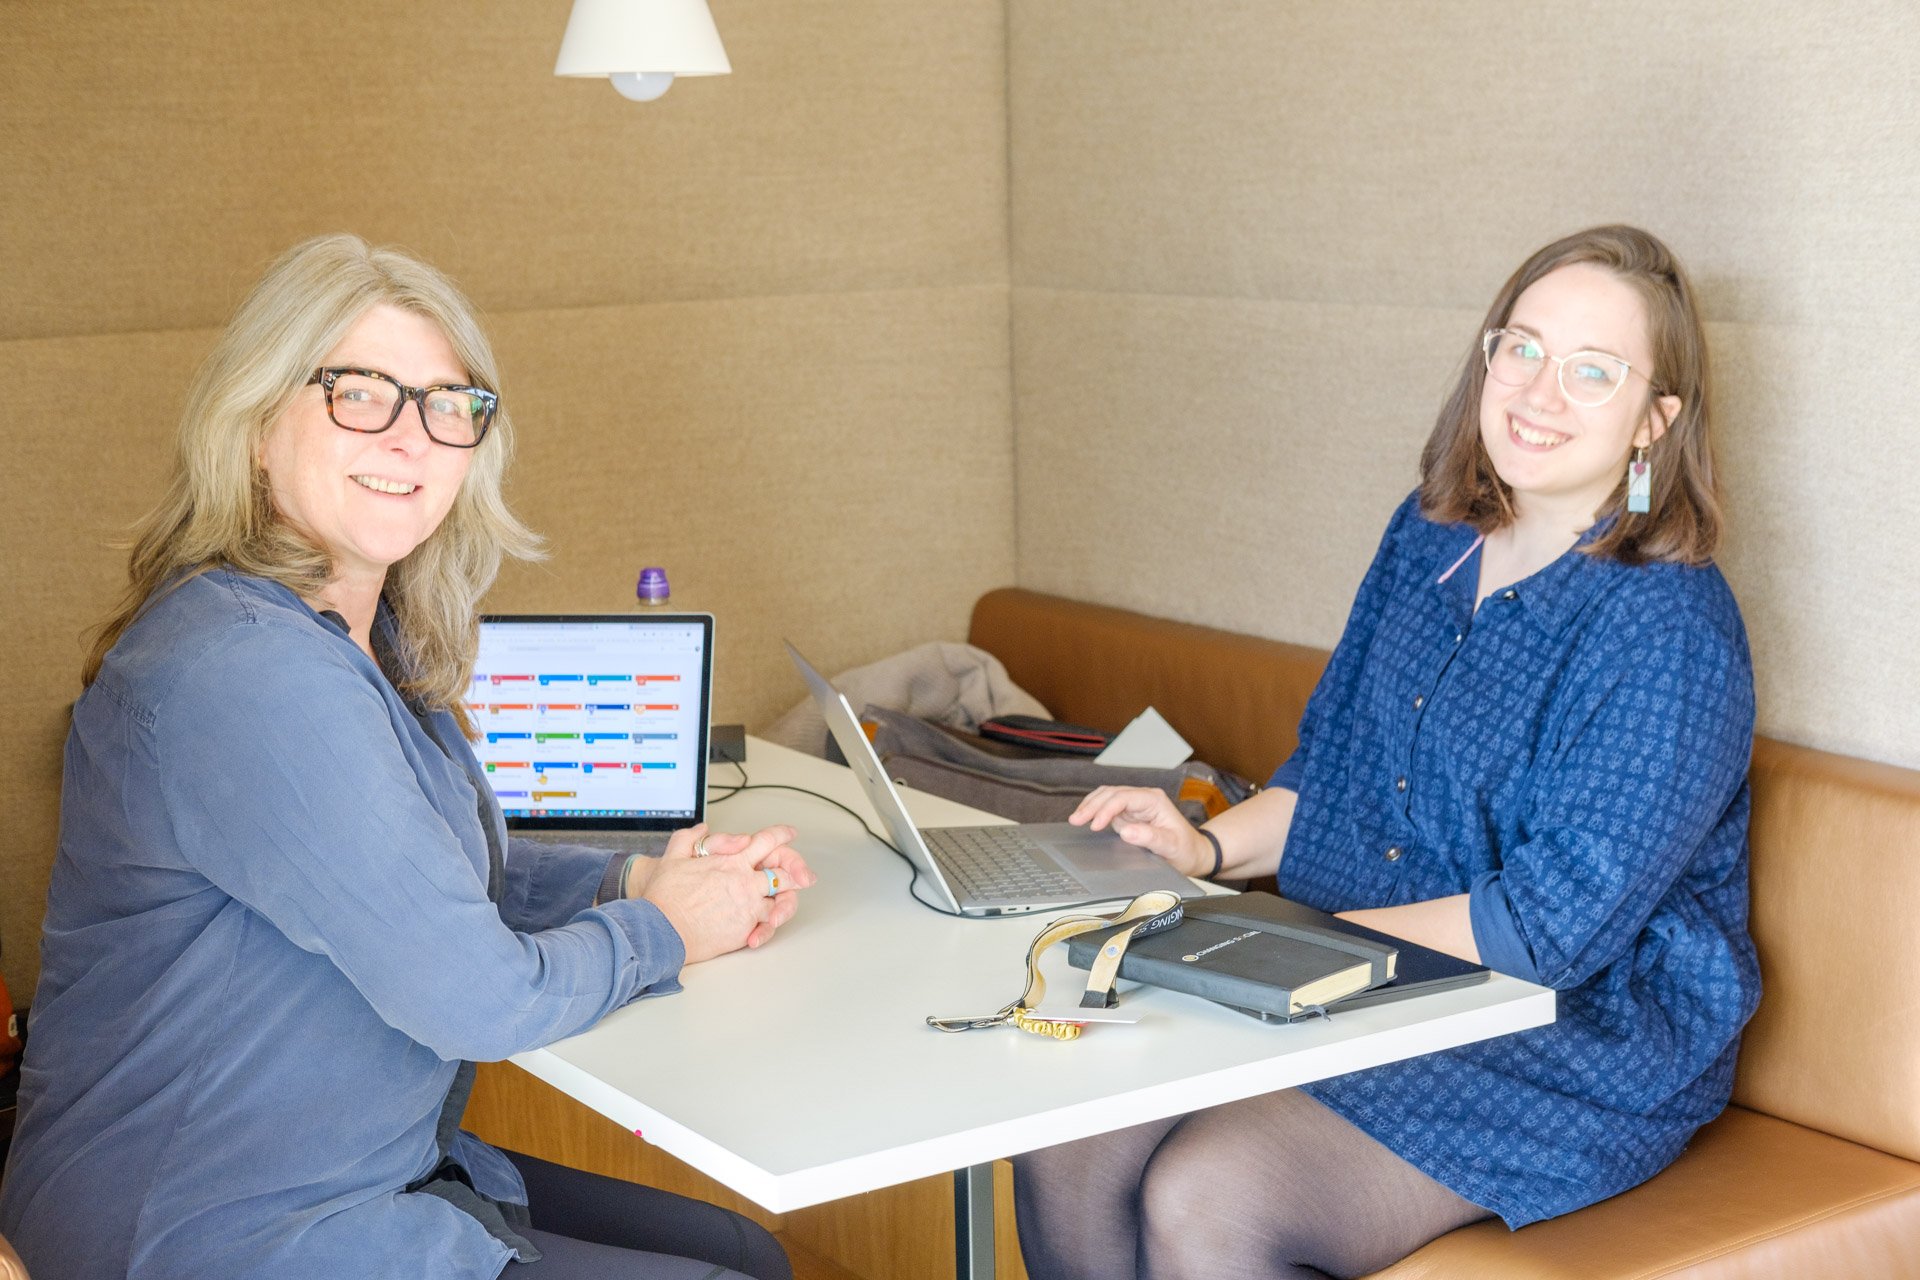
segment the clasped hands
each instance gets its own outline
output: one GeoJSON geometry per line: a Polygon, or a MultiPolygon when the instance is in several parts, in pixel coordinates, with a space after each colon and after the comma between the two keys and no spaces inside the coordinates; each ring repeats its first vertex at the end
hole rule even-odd
{"type": "Polygon", "coordinates": [[[814,884],[816,877],[791,843],[797,833],[790,826],[776,825],[748,835],[713,831],[704,823],[673,833],[663,857],[633,859],[623,896],[649,900],[657,906],[682,939],[689,964],[745,947],[758,948],[796,912],[798,891],[814,884]]]}

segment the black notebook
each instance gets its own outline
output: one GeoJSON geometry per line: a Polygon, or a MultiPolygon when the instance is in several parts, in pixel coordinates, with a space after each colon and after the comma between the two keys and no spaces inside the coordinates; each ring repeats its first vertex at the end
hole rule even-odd
{"type": "MultiPolygon", "coordinates": [[[[1488,969],[1343,921],[1327,913],[1268,894],[1258,892],[1188,901],[1180,926],[1134,940],[1121,962],[1119,977],[1197,995],[1265,1019],[1286,1020],[1327,1007],[1352,1008],[1486,980],[1488,969]]],[[[1088,969],[1110,930],[1073,937],[1069,944],[1069,964],[1088,969]]]]}

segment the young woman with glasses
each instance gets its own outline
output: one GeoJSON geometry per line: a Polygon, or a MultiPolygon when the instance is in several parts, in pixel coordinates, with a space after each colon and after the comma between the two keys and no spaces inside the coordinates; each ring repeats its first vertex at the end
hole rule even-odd
{"type": "Polygon", "coordinates": [[[770,939],[812,877],[783,826],[748,835],[679,831],[658,860],[556,845],[509,845],[500,811],[467,743],[475,730],[464,701],[477,649],[476,605],[506,555],[533,556],[538,544],[501,500],[512,430],[490,349],[466,301],[443,275],[405,255],[336,235],[302,244],[277,262],[240,308],[191,387],[168,495],[140,529],[126,601],[101,629],[66,743],[61,824],[16,1135],[0,1201],[0,1226],[35,1272],[87,1280],[130,1277],[377,1276],[609,1278],[791,1277],[779,1244],[753,1222],[709,1205],[493,1150],[458,1129],[476,1060],[496,1060],[580,1031],[637,997],[674,992],[682,965],[770,939]]]}
{"type": "Polygon", "coordinates": [[[1750,659],[1738,607],[1711,558],[1721,531],[1709,442],[1707,349],[1687,276],[1666,246],[1642,230],[1610,225],[1567,237],[1532,254],[1495,297],[1421,458],[1421,487],[1396,510],[1300,727],[1298,747],[1261,794],[1195,830],[1159,792],[1103,787],[1085,798],[1073,820],[1117,832],[1193,875],[1277,876],[1283,895],[1560,991],[1554,1025],[1028,1155],[1015,1161],[1020,1240],[1034,1278],[1359,1276],[1391,1264],[1447,1230],[1494,1215],[1513,1227],[1565,1213],[1633,1187],[1666,1166],[1730,1098],[1738,1036],[1759,998],[1758,970],[1747,929],[1746,778],[1754,715],[1750,659]]]}

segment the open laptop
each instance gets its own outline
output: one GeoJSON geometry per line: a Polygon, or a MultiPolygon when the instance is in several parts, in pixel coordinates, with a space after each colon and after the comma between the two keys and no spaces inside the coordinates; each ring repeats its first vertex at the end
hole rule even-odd
{"type": "Polygon", "coordinates": [[[1169,889],[1191,898],[1204,892],[1156,856],[1129,845],[1111,832],[1094,832],[1066,823],[918,829],[845,698],[788,642],[787,651],[814,698],[833,737],[895,843],[928,880],[950,908],[966,915],[997,916],[1097,902],[1123,901],[1153,889],[1169,889]]]}
{"type": "Polygon", "coordinates": [[[705,807],[714,624],[710,615],[641,613],[605,615],[501,615],[484,617],[468,706],[480,736],[474,747],[512,832],[613,847],[633,842],[634,832],[672,831],[700,821],[705,807]]]}

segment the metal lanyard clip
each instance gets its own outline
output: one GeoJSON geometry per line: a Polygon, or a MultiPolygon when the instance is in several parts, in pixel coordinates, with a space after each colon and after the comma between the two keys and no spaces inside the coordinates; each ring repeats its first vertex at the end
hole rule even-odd
{"type": "Polygon", "coordinates": [[[995,1013],[976,1017],[944,1018],[928,1016],[927,1025],[947,1033],[992,1027],[1010,1023],[1024,1030],[1058,1039],[1074,1039],[1080,1034],[1082,1024],[1048,1018],[1037,1018],[1033,1014],[1044,998],[1045,980],[1039,969],[1039,957],[1048,947],[1073,936],[1132,922],[1132,926],[1106,940],[1089,972],[1088,983],[1079,1003],[1082,1008],[1097,1009],[1117,1007],[1113,988],[1121,961],[1133,938],[1177,925],[1184,916],[1181,897],[1171,890],[1155,890],[1138,896],[1116,915],[1074,914],[1053,920],[1036,935],[1028,949],[1026,959],[1027,982],[1021,995],[995,1013]]]}

